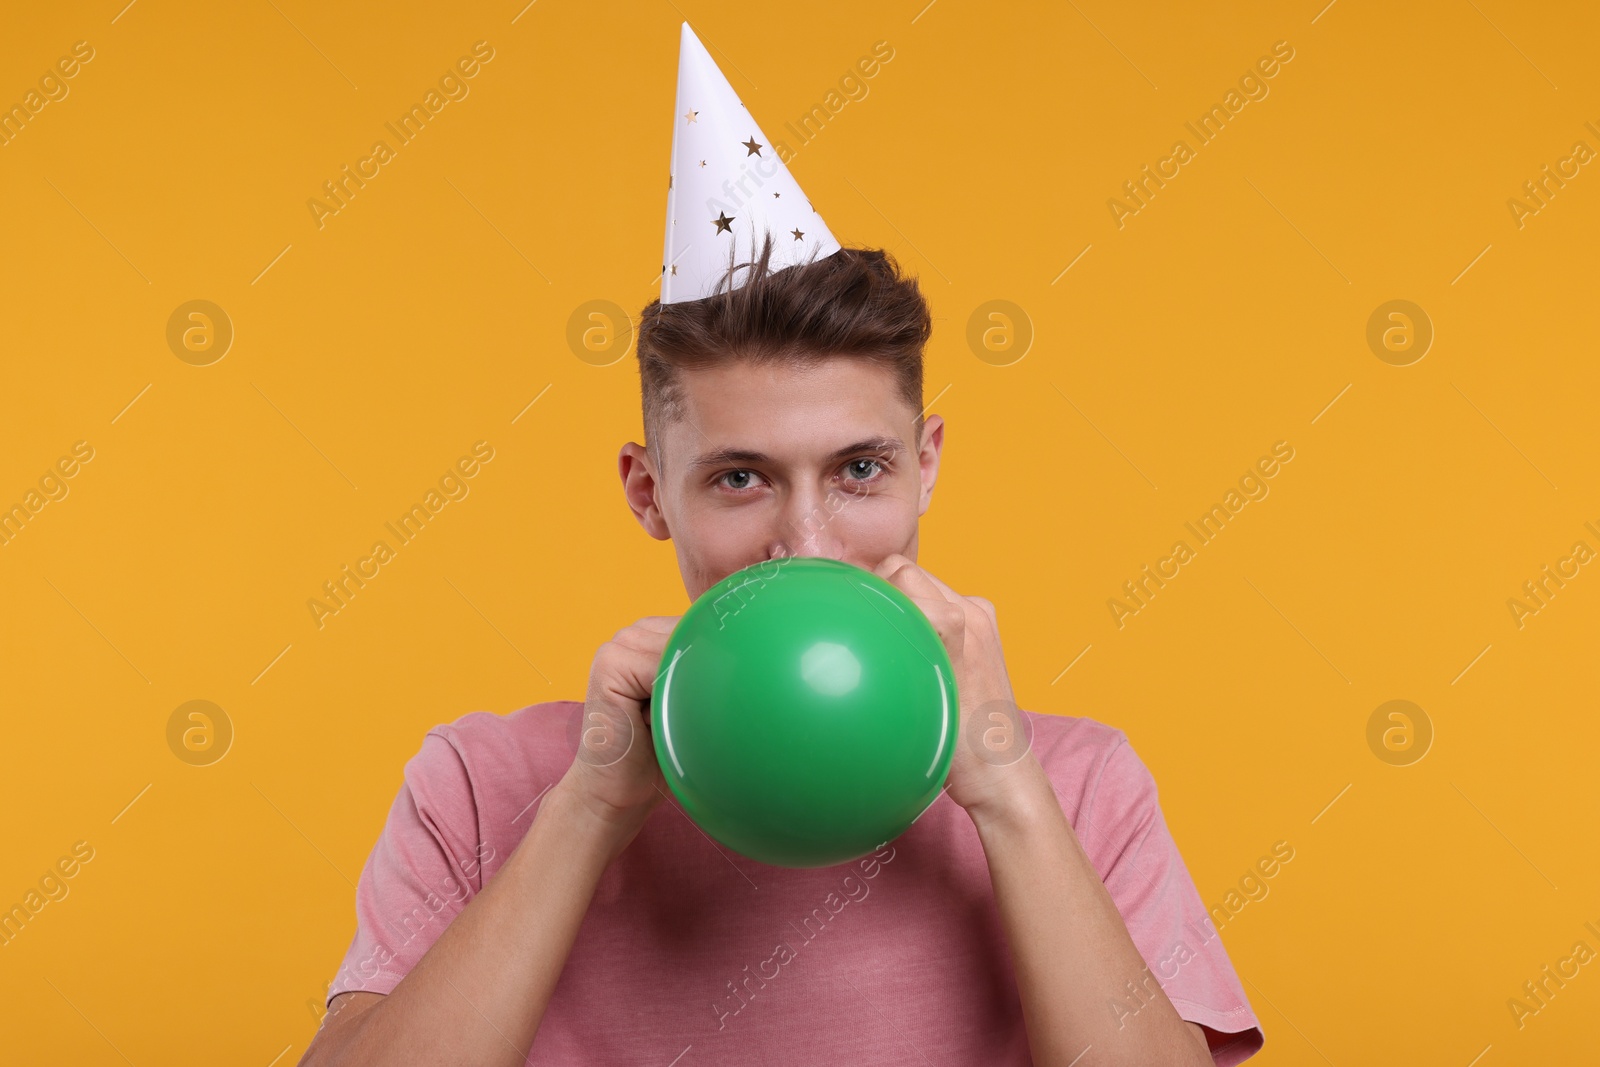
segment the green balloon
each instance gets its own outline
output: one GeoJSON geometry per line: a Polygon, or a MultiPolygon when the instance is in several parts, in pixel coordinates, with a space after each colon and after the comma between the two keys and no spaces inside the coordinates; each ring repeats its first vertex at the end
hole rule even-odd
{"type": "Polygon", "coordinates": [[[711,587],[684,613],[665,646],[650,706],[652,740],[664,777],[687,815],[711,837],[752,860],[792,869],[826,867],[858,859],[899,836],[937,799],[949,772],[958,733],[959,704],[952,666],[941,640],[921,609],[891,584],[857,566],[825,558],[791,557],[746,567],[711,587]]]}

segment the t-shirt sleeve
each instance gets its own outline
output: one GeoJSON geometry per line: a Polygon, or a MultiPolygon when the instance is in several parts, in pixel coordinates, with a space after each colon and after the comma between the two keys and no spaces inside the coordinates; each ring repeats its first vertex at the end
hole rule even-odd
{"type": "MultiPolygon", "coordinates": [[[[1080,839],[1103,880],[1151,974],[1182,1018],[1205,1027],[1215,1065],[1226,1067],[1243,1062],[1263,1046],[1263,1034],[1234,969],[1164,820],[1152,775],[1124,737],[1120,735],[1104,763],[1080,824],[1080,839]]],[[[1141,1004],[1131,992],[1124,1007],[1133,1013],[1141,1004]]]]}
{"type": "Polygon", "coordinates": [[[340,993],[360,990],[388,995],[433,944],[447,925],[482,887],[482,850],[471,778],[457,748],[438,727],[425,736],[420,750],[405,766],[403,782],[387,816],[386,823],[360,875],[356,890],[356,931],[339,970],[327,993],[327,1004],[340,993]]]}

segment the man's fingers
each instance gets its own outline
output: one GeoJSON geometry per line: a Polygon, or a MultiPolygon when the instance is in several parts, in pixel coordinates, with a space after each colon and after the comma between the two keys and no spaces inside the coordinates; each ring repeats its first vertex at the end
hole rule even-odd
{"type": "Polygon", "coordinates": [[[907,566],[916,566],[908,557],[898,553],[891,553],[878,563],[873,569],[874,573],[888,581],[892,574],[907,566]]]}
{"type": "Polygon", "coordinates": [[[665,646],[669,638],[669,631],[650,630],[636,625],[620,631],[597,655],[592,683],[598,682],[602,690],[632,701],[648,701],[659,673],[665,646]]]}
{"type": "Polygon", "coordinates": [[[612,643],[641,652],[658,655],[662,652],[674,629],[679,617],[648,617],[618,631],[612,638],[612,643]]]}
{"type": "Polygon", "coordinates": [[[660,657],[670,636],[668,633],[631,628],[617,634],[611,643],[638,653],[660,657]]]}
{"type": "Polygon", "coordinates": [[[934,600],[959,601],[957,597],[925,570],[902,555],[892,554],[875,568],[875,573],[910,597],[922,597],[934,600]]]}
{"type": "Polygon", "coordinates": [[[658,634],[664,637],[669,636],[676,625],[681,616],[648,616],[640,619],[634,623],[618,631],[614,638],[619,638],[630,631],[651,634],[658,634]]]}
{"type": "Polygon", "coordinates": [[[908,596],[928,619],[953,660],[959,659],[964,644],[965,630],[965,616],[962,608],[940,597],[912,596],[908,596]]]}
{"type": "Polygon", "coordinates": [[[935,588],[944,599],[957,604],[969,602],[982,611],[992,623],[996,621],[996,611],[992,602],[982,597],[961,595],[938,577],[898,553],[887,558],[874,572],[908,593],[908,587],[919,586],[924,596],[928,586],[935,588]],[[891,575],[903,575],[903,581],[894,579],[891,575]]]}
{"type": "Polygon", "coordinates": [[[987,615],[991,622],[997,625],[997,613],[994,604],[986,598],[974,596],[965,598],[974,603],[987,615]]]}
{"type": "Polygon", "coordinates": [[[964,599],[961,595],[957,593],[946,583],[925,569],[919,568],[921,572],[940,592],[945,598],[957,603],[964,599]]]}
{"type": "Polygon", "coordinates": [[[911,599],[929,620],[953,660],[959,660],[964,646],[966,610],[962,600],[926,571],[901,554],[890,554],[873,571],[911,599]]]}

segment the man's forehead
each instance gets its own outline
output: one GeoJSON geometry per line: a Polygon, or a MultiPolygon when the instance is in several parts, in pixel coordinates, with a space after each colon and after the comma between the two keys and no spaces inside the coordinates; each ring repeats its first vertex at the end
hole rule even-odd
{"type": "Polygon", "coordinates": [[[679,372],[679,415],[662,428],[669,452],[695,468],[717,463],[826,461],[864,453],[889,454],[907,450],[914,442],[916,414],[899,394],[897,379],[889,368],[863,360],[832,359],[798,366],[737,363],[679,372]]]}
{"type": "Polygon", "coordinates": [[[803,407],[808,406],[849,407],[848,401],[854,399],[867,408],[879,406],[898,393],[898,379],[893,368],[867,358],[836,356],[795,360],[778,359],[757,361],[737,358],[707,366],[678,369],[675,376],[679,394],[690,408],[715,409],[720,413],[736,414],[743,409],[803,407]],[[726,402],[736,396],[741,402],[736,408],[726,402]]]}

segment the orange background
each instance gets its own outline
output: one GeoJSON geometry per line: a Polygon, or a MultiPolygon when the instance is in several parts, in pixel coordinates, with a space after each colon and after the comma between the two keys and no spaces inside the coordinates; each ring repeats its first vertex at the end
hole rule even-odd
{"type": "Polygon", "coordinates": [[[635,361],[570,346],[573,310],[606,299],[634,314],[652,297],[660,253],[679,21],[688,17],[842,242],[889,247],[922,278],[936,317],[926,396],[949,422],[943,479],[923,532],[923,563],[958,589],[994,600],[1023,706],[1096,718],[1125,729],[1161,784],[1164,809],[1203,898],[1216,905],[1280,839],[1296,854],[1223,932],[1269,1040],[1257,1064],[1555,1064],[1593,1058],[1600,968],[1590,963],[1519,1029],[1506,1002],[1600,925],[1593,775],[1600,576],[1592,562],[1519,627],[1506,602],[1581,540],[1599,550],[1594,283],[1600,178],[1592,161],[1520,226],[1506,202],[1600,127],[1596,13],[1585,4],[1253,4],[1226,11],[1120,5],[824,4],[775,10],[728,3],[379,5],[109,3],[11,11],[0,39],[0,103],[18,101],[81,39],[95,55],[0,153],[6,254],[0,257],[0,506],[19,502],[81,440],[94,455],[0,552],[5,726],[0,907],[17,903],[80,840],[94,855],[0,954],[7,1059],[85,1064],[291,1063],[303,1053],[353,928],[353,885],[424,731],[466,713],[581,696],[593,650],[628,621],[685,607],[670,545],[649,541],[622,506],[614,453],[640,434],[635,361]],[[306,605],[479,440],[494,448],[469,488],[320,629],[306,605]],[[1140,611],[1118,626],[1106,604],[1280,440],[1295,458],[1140,611]],[[481,39],[495,54],[421,133],[319,229],[307,204],[481,39]],[[1107,202],[1158,159],[1279,40],[1294,57],[1120,229],[1107,202]],[[1420,306],[1436,334],[1421,361],[1395,367],[1368,348],[1368,317],[1394,298],[1420,306]],[[168,347],[168,317],[195,298],[220,306],[236,333],[223,359],[196,367],[168,347]],[[1420,706],[1435,735],[1422,760],[1396,767],[1366,740],[1373,710],[1395,698],[1420,706]],[[173,711],[192,699],[220,706],[235,735],[220,762],[187,765],[167,739],[173,711]],[[882,40],[894,55],[804,148],[785,132],[882,40]],[[1011,301],[1030,346],[969,347],[968,320],[989,300],[1011,301]]]}

